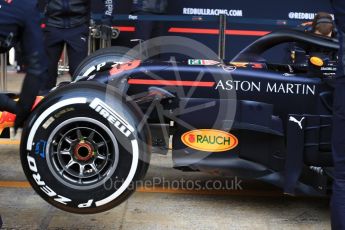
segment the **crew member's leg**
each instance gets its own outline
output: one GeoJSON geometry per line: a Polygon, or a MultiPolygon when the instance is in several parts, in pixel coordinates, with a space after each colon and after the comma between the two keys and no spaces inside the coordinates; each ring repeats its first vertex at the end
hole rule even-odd
{"type": "Polygon", "coordinates": [[[138,21],[137,23],[136,21],[136,26],[135,39],[140,39],[145,41],[150,39],[152,36],[153,28],[155,23],[151,21],[138,21]]]}
{"type": "Polygon", "coordinates": [[[332,214],[332,229],[345,229],[345,134],[344,136],[345,127],[345,81],[339,82],[336,85],[334,97],[335,99],[334,103],[333,134],[332,140],[333,144],[334,171],[334,179],[333,192],[331,204],[332,214]]]}
{"type": "Polygon", "coordinates": [[[61,29],[53,28],[48,28],[50,27],[46,28],[44,33],[45,45],[45,50],[48,57],[48,78],[44,87],[43,90],[49,90],[55,87],[57,82],[58,72],[58,63],[61,57],[64,45],[63,35],[63,31],[61,29]]]}
{"type": "Polygon", "coordinates": [[[334,113],[333,124],[332,149],[334,161],[334,179],[333,192],[331,204],[332,214],[332,229],[339,230],[345,229],[345,137],[344,133],[345,129],[345,71],[345,62],[344,58],[345,50],[345,0],[333,0],[332,2],[339,32],[339,39],[341,48],[339,54],[338,74],[335,86],[333,115],[334,113]]]}
{"type": "MultiPolygon", "coordinates": [[[[153,38],[162,36],[166,35],[164,33],[164,23],[162,22],[154,22],[153,24],[151,38],[153,38]]],[[[161,47],[156,44],[154,49],[150,52],[156,54],[152,56],[157,59],[161,59],[162,57],[161,53],[162,53],[161,47]]]]}
{"type": "Polygon", "coordinates": [[[73,76],[75,72],[75,71],[81,62],[87,57],[88,51],[88,37],[89,29],[87,25],[82,25],[82,26],[75,28],[72,29],[68,29],[68,38],[66,38],[69,67],[69,71],[71,76],[73,76]]]}
{"type": "MultiPolygon", "coordinates": [[[[15,122],[15,128],[21,127],[26,119],[29,115],[36,98],[40,90],[44,85],[47,78],[47,58],[44,51],[43,40],[43,34],[41,29],[39,26],[40,18],[40,14],[35,1],[25,1],[25,3],[33,4],[23,9],[22,15],[26,15],[22,19],[22,23],[23,25],[21,38],[20,40],[22,44],[25,64],[27,65],[27,73],[23,82],[19,102],[18,100],[17,106],[18,110],[17,115],[15,122]]],[[[24,4],[24,2],[13,1],[20,5],[24,4]]]]}

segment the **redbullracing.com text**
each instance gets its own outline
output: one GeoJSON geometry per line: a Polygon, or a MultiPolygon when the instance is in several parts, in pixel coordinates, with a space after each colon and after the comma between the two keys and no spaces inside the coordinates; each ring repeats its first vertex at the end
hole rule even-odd
{"type": "Polygon", "coordinates": [[[183,8],[183,14],[186,15],[191,15],[210,16],[217,16],[225,14],[225,15],[233,17],[243,17],[243,12],[242,10],[230,9],[213,9],[195,8],[183,8]]]}

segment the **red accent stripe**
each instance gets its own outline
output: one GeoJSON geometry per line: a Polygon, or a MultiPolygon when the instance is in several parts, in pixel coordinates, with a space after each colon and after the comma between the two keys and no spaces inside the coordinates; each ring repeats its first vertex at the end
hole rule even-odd
{"type": "MultiPolygon", "coordinates": [[[[207,29],[187,28],[179,28],[173,27],[169,29],[170,34],[171,33],[180,33],[199,34],[219,35],[219,30],[217,29],[207,29]]],[[[226,34],[229,35],[251,36],[263,36],[271,32],[269,31],[264,31],[244,30],[226,30],[226,34]]]]}
{"type": "Polygon", "coordinates": [[[213,87],[215,84],[215,82],[208,82],[188,81],[170,80],[155,80],[137,79],[130,79],[128,82],[129,84],[134,85],[155,85],[174,86],[189,86],[194,87],[192,86],[199,87],[213,87]]]}
{"type": "Polygon", "coordinates": [[[272,32],[270,31],[261,31],[245,30],[227,30],[226,33],[228,35],[232,35],[249,36],[264,36],[272,32]]]}
{"type": "MultiPolygon", "coordinates": [[[[170,34],[171,33],[178,33],[195,34],[199,34],[218,35],[220,30],[216,29],[208,29],[188,28],[181,28],[173,27],[169,29],[170,34]]],[[[270,31],[266,31],[246,30],[226,30],[226,34],[229,35],[249,36],[262,36],[266,35],[271,32],[270,31]]],[[[136,31],[135,27],[129,26],[117,26],[118,29],[122,32],[134,32],[136,31]]]]}
{"type": "Polygon", "coordinates": [[[135,32],[135,27],[125,26],[116,26],[116,28],[117,28],[122,32],[135,32]]]}

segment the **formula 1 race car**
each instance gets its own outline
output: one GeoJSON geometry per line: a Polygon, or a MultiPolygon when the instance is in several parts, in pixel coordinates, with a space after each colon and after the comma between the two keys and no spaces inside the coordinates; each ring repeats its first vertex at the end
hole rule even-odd
{"type": "MultiPolygon", "coordinates": [[[[273,47],[286,42],[298,42],[308,49],[336,52],[339,48],[338,41],[302,32],[289,30],[275,32],[260,38],[242,51],[230,62],[217,59],[189,58],[183,61],[170,60],[166,61],[144,60],[129,54],[119,55],[117,49],[112,48],[98,51],[83,62],[77,71],[79,76],[73,83],[60,85],[42,100],[32,113],[23,131],[21,146],[21,159],[24,171],[31,185],[41,197],[51,204],[65,211],[77,213],[97,213],[113,208],[127,199],[135,190],[136,182],[144,177],[149,165],[151,152],[165,154],[171,148],[174,168],[185,171],[202,171],[224,176],[233,176],[261,180],[282,187],[285,193],[328,194],[332,180],[331,130],[332,110],[332,78],[336,71],[335,63],[320,55],[309,53],[307,63],[277,64],[263,59],[263,53],[273,47]],[[124,59],[119,63],[114,63],[119,56],[124,59]]],[[[179,37],[173,39],[182,45],[179,37]]],[[[205,50],[199,50],[201,56],[205,50]]]]}

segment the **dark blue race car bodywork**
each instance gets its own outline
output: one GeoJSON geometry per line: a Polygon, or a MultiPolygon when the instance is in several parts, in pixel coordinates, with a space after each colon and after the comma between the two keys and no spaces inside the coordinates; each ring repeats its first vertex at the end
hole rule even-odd
{"type": "Polygon", "coordinates": [[[21,140],[21,158],[23,169],[31,185],[40,196],[51,204],[65,211],[82,214],[99,213],[110,209],[127,200],[144,177],[150,163],[151,153],[172,154],[173,167],[180,170],[208,172],[214,175],[260,180],[279,186],[288,194],[300,194],[327,195],[332,181],[332,168],[331,139],[333,92],[332,83],[336,69],[336,60],[329,59],[325,53],[336,53],[339,48],[337,41],[298,31],[281,31],[264,36],[246,48],[230,61],[206,59],[196,59],[191,55],[182,61],[170,60],[166,61],[141,58],[124,53],[119,54],[126,61],[119,61],[114,47],[95,52],[82,63],[79,69],[79,77],[72,83],[61,84],[44,98],[34,110],[26,123],[21,140]],[[285,42],[296,42],[306,48],[306,63],[278,63],[264,59],[263,52],[285,42]]]}
{"type": "Polygon", "coordinates": [[[261,54],[268,49],[284,42],[296,42],[334,52],[338,49],[337,41],[296,31],[282,31],[263,37],[246,48],[232,62],[189,59],[185,61],[135,61],[116,66],[110,72],[110,76],[98,75],[83,79],[114,85],[136,100],[145,114],[147,114],[156,151],[164,153],[169,147],[169,136],[172,136],[172,155],[175,168],[188,171],[205,171],[223,175],[260,179],[284,187],[286,193],[294,193],[298,191],[309,193],[319,192],[324,194],[328,192],[332,166],[331,147],[332,77],[335,72],[334,65],[319,67],[318,75],[310,69],[312,64],[301,65],[275,64],[269,63],[261,58],[261,54]],[[229,132],[239,141],[229,150],[221,151],[215,146],[212,152],[212,136],[201,130],[215,130],[229,132]],[[182,138],[188,138],[188,132],[192,132],[189,137],[191,141],[209,144],[204,150],[182,138]],[[193,130],[200,131],[199,140],[194,139],[199,137],[193,134],[193,130]],[[151,103],[158,101],[152,109],[151,103]]]}

